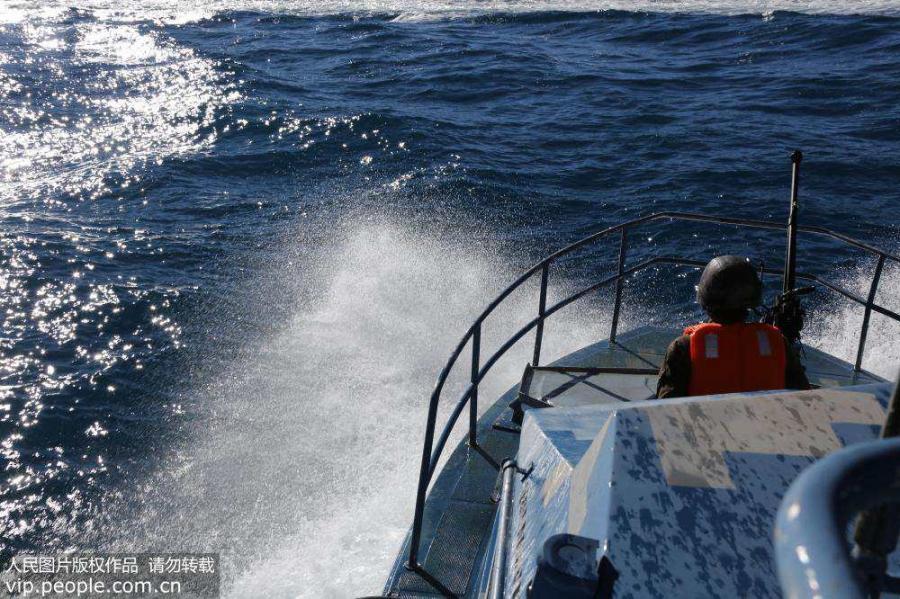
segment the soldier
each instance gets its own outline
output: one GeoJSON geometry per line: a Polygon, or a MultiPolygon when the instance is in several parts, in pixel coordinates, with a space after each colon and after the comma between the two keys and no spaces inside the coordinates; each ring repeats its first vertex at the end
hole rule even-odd
{"type": "Polygon", "coordinates": [[[750,311],[761,303],[762,284],[749,259],[738,256],[719,256],[710,261],[703,271],[697,289],[697,299],[711,321],[688,327],[681,336],[670,344],[660,370],[657,391],[657,398],[689,396],[781,389],[809,389],[810,385],[799,357],[793,347],[776,327],[767,324],[746,322],[750,311]]]}

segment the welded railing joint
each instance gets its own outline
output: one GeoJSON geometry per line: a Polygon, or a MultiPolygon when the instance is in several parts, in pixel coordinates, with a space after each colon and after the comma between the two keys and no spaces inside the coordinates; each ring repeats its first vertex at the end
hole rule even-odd
{"type": "Polygon", "coordinates": [[[539,320],[536,331],[532,365],[537,367],[539,364],[542,345],[544,322],[546,307],[547,289],[549,272],[549,263],[543,265],[541,272],[540,291],[538,313],[539,320]]]}
{"type": "Polygon", "coordinates": [[[449,599],[456,599],[459,597],[455,594],[430,573],[420,564],[411,565],[407,564],[406,569],[415,573],[421,577],[422,579],[443,596],[449,599]]]}
{"type": "MultiPolygon", "coordinates": [[[[428,477],[426,481],[426,487],[428,486],[437,468],[440,456],[448,440],[463,409],[467,404],[474,388],[474,384],[470,383],[466,391],[448,416],[446,424],[439,438],[434,444],[428,470],[428,477]]],[[[486,370],[483,367],[482,371],[486,370]]]]}
{"type": "Polygon", "coordinates": [[[627,233],[628,227],[623,227],[621,231],[619,252],[617,270],[617,274],[614,305],[609,342],[616,343],[617,330],[620,312],[624,277],[624,266],[627,249],[627,233]]]}
{"type": "Polygon", "coordinates": [[[865,307],[861,329],[857,354],[854,369],[855,372],[859,372],[861,368],[868,331],[870,318],[882,272],[885,260],[885,255],[880,254],[871,283],[865,307]]]}

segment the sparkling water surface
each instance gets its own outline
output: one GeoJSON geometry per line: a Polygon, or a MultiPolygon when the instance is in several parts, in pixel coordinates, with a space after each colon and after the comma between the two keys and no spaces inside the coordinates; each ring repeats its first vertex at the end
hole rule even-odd
{"type": "MultiPolygon", "coordinates": [[[[19,551],[108,550],[208,550],[224,555],[223,593],[231,597],[345,597],[378,591],[410,520],[425,404],[435,376],[469,322],[518,272],[549,252],[607,225],[655,211],[676,210],[784,221],[787,208],[790,149],[804,149],[801,219],[897,251],[900,185],[900,11],[890,2],[838,2],[372,3],[177,2],[96,2],[0,3],[0,377],[0,551],[4,557],[19,551]]],[[[720,251],[740,252],[777,266],[784,237],[709,227],[652,225],[631,239],[633,260],[666,253],[703,258],[720,251]]],[[[697,315],[691,301],[693,270],[659,269],[628,281],[626,326],[649,322],[679,326],[697,315]]],[[[609,294],[600,293],[548,323],[545,351],[551,358],[607,335],[609,294]]],[[[862,314],[821,292],[814,296],[808,341],[852,360],[862,314]]],[[[806,239],[801,266],[866,295],[871,259],[830,242],[806,239]]],[[[554,298],[608,273],[617,243],[578,255],[551,274],[554,298]]],[[[896,326],[875,317],[865,367],[891,377],[900,361],[896,326]]],[[[534,316],[534,286],[517,293],[485,332],[488,347],[534,316]]],[[[493,396],[518,380],[528,347],[501,361],[482,396],[493,396]]],[[[888,267],[877,300],[900,310],[900,272],[888,267]]]]}

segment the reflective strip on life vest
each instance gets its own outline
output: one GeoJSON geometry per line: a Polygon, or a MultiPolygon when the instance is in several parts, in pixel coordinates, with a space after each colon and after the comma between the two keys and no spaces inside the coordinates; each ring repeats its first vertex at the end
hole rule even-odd
{"type": "Polygon", "coordinates": [[[718,335],[711,333],[706,335],[705,340],[705,357],[708,359],[715,359],[719,357],[719,352],[718,335]]]}

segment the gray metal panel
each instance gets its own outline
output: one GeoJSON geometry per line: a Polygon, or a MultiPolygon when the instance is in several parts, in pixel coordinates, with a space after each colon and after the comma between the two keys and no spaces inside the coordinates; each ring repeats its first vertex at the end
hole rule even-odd
{"type": "MultiPolygon", "coordinates": [[[[480,546],[485,541],[485,533],[489,530],[495,508],[493,504],[488,505],[452,500],[439,524],[433,541],[429,548],[423,564],[424,569],[455,594],[461,596],[465,594],[480,546]]],[[[405,572],[400,578],[397,589],[401,592],[434,592],[433,587],[414,572],[405,572]]]]}
{"type": "Polygon", "coordinates": [[[804,468],[824,454],[877,435],[891,386],[885,383],[837,389],[682,398],[579,408],[534,410],[525,416],[518,461],[533,471],[519,489],[529,494],[523,541],[511,548],[511,560],[522,564],[509,574],[525,583],[535,575],[535,557],[552,534],[567,533],[598,540],[619,574],[615,587],[618,597],[779,597],[771,542],[773,521],[785,489],[804,468]]]}
{"type": "MultiPolygon", "coordinates": [[[[495,509],[494,504],[482,503],[492,490],[496,474],[481,455],[472,451],[463,443],[459,444],[433,484],[427,500],[422,535],[422,549],[433,546],[435,554],[426,558],[426,567],[442,568],[434,561],[439,556],[438,545],[443,545],[443,552],[455,551],[452,540],[440,534],[449,514],[460,504],[471,503],[485,509],[492,515],[495,509]]],[[[643,327],[620,335],[615,345],[604,341],[594,344],[554,362],[553,366],[563,366],[648,368],[660,364],[669,342],[680,334],[680,330],[654,327],[643,327]]],[[[504,457],[514,456],[520,435],[494,429],[491,424],[509,414],[507,406],[516,396],[517,388],[513,388],[496,401],[479,420],[479,442],[498,465],[504,457]]],[[[857,381],[879,381],[877,377],[864,373],[854,374],[850,364],[808,347],[803,357],[812,381],[827,386],[847,385],[857,381]]],[[[417,575],[403,569],[409,545],[405,544],[387,581],[385,592],[394,596],[437,596],[436,591],[417,575]]],[[[557,449],[567,456],[585,452],[597,430],[591,430],[591,421],[580,420],[573,423],[569,432],[556,439],[557,449]]],[[[481,544],[490,533],[490,514],[483,522],[477,519],[468,523],[461,518],[459,526],[473,526],[460,531],[479,536],[481,544]]],[[[471,577],[479,574],[469,572],[478,556],[473,554],[469,559],[454,562],[454,568],[461,569],[454,577],[471,577]]],[[[454,556],[447,554],[446,559],[452,561],[454,556]]]]}
{"type": "MultiPolygon", "coordinates": [[[[470,462],[485,463],[485,457],[468,447],[464,438],[456,447],[453,453],[444,465],[431,487],[426,504],[421,547],[420,562],[430,548],[446,513],[451,510],[467,496],[482,492],[479,486],[464,482],[457,494],[457,487],[467,469],[471,467],[470,462]]],[[[498,464],[506,457],[514,455],[518,446],[518,434],[494,430],[491,425],[501,412],[508,411],[507,405],[515,398],[516,389],[511,389],[495,402],[480,418],[478,440],[480,445],[498,464]]],[[[403,593],[437,593],[432,587],[419,576],[406,570],[405,566],[409,548],[409,534],[392,568],[383,592],[388,596],[399,596],[403,593]],[[420,584],[410,581],[410,577],[417,579],[420,584]]],[[[493,474],[482,479],[489,482],[488,489],[482,493],[490,497],[496,477],[496,469],[493,474]]],[[[490,533],[490,522],[475,529],[485,540],[490,533]]],[[[490,519],[496,511],[496,505],[491,503],[480,503],[490,511],[490,519]]],[[[477,573],[467,573],[468,576],[477,576],[477,573]]],[[[477,568],[478,564],[469,564],[477,568]]]]}
{"type": "Polygon", "coordinates": [[[654,375],[621,374],[617,373],[592,374],[579,372],[568,372],[535,370],[531,378],[528,388],[522,391],[529,396],[550,403],[556,407],[573,407],[606,403],[614,403],[625,400],[634,401],[650,399],[655,397],[658,376],[654,375]]]}
{"type": "Polygon", "coordinates": [[[465,467],[462,476],[453,492],[452,499],[474,503],[491,504],[491,496],[498,473],[496,469],[483,458],[476,454],[468,462],[465,467]]]}

